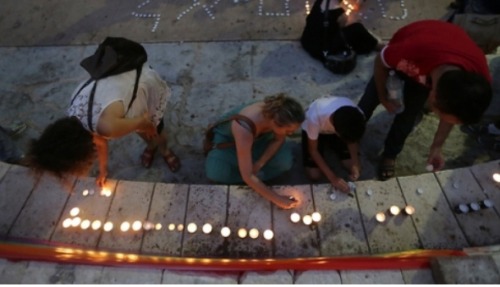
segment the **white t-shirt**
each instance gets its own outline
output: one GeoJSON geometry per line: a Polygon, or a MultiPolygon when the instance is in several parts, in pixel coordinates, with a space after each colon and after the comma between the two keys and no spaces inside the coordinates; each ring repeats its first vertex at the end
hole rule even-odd
{"type": "Polygon", "coordinates": [[[329,119],[331,114],[341,107],[347,106],[358,107],[349,98],[341,97],[330,96],[317,99],[310,105],[306,111],[305,116],[305,120],[301,126],[303,130],[307,132],[308,138],[317,141],[319,134],[335,134],[336,132],[334,127],[331,123],[329,119]]]}
{"type": "MultiPolygon", "coordinates": [[[[146,62],[143,66],[139,82],[136,98],[125,116],[127,118],[134,118],[142,115],[147,111],[151,117],[151,121],[157,126],[163,118],[168,100],[171,94],[171,90],[155,71],[149,67],[146,62]]],[[[127,72],[98,80],[94,98],[92,113],[92,127],[95,133],[98,121],[105,108],[112,103],[118,101],[122,101],[126,112],[132,96],[136,77],[136,70],[127,72]]],[[[75,99],[68,110],[68,115],[77,117],[86,129],[90,131],[87,114],[89,96],[94,83],[92,82],[85,87],[75,99]]],[[[75,90],[72,96],[72,100],[80,88],[85,82],[82,82],[75,90]]]]}

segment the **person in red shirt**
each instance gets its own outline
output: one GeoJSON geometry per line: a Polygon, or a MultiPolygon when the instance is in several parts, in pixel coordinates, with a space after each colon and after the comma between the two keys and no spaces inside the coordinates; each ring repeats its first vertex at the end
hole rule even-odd
{"type": "Polygon", "coordinates": [[[382,104],[388,112],[394,113],[400,108],[387,98],[386,82],[390,70],[394,70],[403,82],[404,108],[403,112],[396,114],[386,139],[379,170],[379,176],[382,181],[395,176],[395,163],[397,155],[402,151],[405,141],[415,125],[418,116],[422,111],[427,100],[431,108],[438,116],[440,121],[431,146],[427,162],[435,171],[444,168],[444,158],[442,154],[442,147],[454,124],[468,124],[478,122],[487,108],[492,98],[491,78],[485,56],[479,48],[461,28],[453,24],[436,20],[423,20],[406,25],[397,31],[389,42],[376,57],[374,63],[374,75],[367,85],[364,93],[358,105],[362,109],[368,121],[377,105],[382,104]]]}

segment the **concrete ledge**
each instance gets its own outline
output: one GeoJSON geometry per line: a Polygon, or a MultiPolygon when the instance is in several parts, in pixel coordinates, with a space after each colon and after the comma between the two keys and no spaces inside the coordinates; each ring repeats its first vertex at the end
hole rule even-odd
{"type": "Polygon", "coordinates": [[[431,266],[435,282],[439,284],[496,284],[500,283],[500,275],[497,267],[492,257],[485,255],[480,256],[460,257],[439,257],[431,260],[431,266]]]}

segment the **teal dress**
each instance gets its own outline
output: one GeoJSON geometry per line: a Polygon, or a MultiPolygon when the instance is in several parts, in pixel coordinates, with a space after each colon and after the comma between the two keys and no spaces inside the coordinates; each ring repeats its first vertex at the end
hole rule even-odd
{"type": "MultiPolygon", "coordinates": [[[[214,149],[208,153],[205,163],[205,169],[207,177],[211,180],[217,183],[230,184],[240,184],[244,182],[239,171],[236,146],[227,148],[221,149],[214,149]]],[[[289,142],[285,141],[284,143],[275,154],[261,169],[257,175],[263,181],[269,180],[278,176],[291,169],[293,162],[292,148],[289,142]]],[[[252,158],[253,162],[258,160],[273,140],[275,135],[271,132],[259,135],[254,141],[252,148],[252,158]]],[[[214,143],[234,142],[234,138],[231,129],[231,121],[217,126],[214,130],[214,143]]],[[[245,107],[250,104],[238,107],[230,111],[221,117],[223,119],[239,113],[245,107]]]]}

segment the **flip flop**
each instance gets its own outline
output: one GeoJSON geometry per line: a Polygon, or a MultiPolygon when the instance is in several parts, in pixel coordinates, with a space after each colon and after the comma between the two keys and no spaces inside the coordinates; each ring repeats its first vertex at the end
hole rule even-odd
{"type": "Polygon", "coordinates": [[[155,154],[157,149],[156,148],[152,149],[150,149],[146,147],[141,155],[141,162],[142,166],[146,168],[150,168],[152,165],[154,157],[155,154]]]}
{"type": "Polygon", "coordinates": [[[167,155],[164,155],[162,156],[165,162],[171,171],[175,173],[176,172],[180,169],[181,166],[180,161],[176,154],[171,150],[169,148],[167,155]]]}
{"type": "Polygon", "coordinates": [[[379,170],[379,179],[383,181],[385,181],[395,176],[395,162],[393,163],[387,163],[384,158],[380,163],[379,170]]]}

